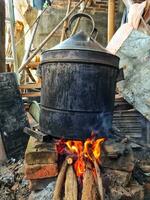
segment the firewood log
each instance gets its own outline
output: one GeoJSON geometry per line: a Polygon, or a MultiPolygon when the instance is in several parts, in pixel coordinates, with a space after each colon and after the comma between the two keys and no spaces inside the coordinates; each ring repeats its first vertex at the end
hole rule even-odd
{"type": "Polygon", "coordinates": [[[92,166],[91,168],[90,163],[86,163],[87,165],[86,170],[83,177],[84,177],[83,180],[83,184],[82,195],[81,200],[101,200],[98,193],[96,185],[93,174],[92,170],[92,166]]]}
{"type": "Polygon", "coordinates": [[[90,144],[89,143],[88,152],[91,157],[95,168],[96,174],[96,181],[97,179],[96,183],[97,181],[98,191],[100,196],[100,200],[104,200],[104,193],[103,189],[102,178],[100,168],[95,157],[93,153],[92,148],[90,148],[90,144]]]}
{"type": "Polygon", "coordinates": [[[57,178],[56,184],[53,196],[53,200],[61,200],[62,198],[62,189],[64,184],[66,173],[66,172],[68,165],[67,161],[66,159],[63,163],[57,178]]]}
{"type": "Polygon", "coordinates": [[[101,200],[104,200],[104,193],[103,189],[102,178],[100,169],[99,165],[98,165],[96,160],[94,156],[93,157],[93,161],[96,172],[97,181],[98,189],[100,197],[101,200]]]}
{"type": "Polygon", "coordinates": [[[77,178],[72,165],[70,165],[67,170],[66,174],[65,189],[65,196],[64,200],[77,200],[78,198],[78,191],[77,178]]]}
{"type": "Polygon", "coordinates": [[[101,173],[100,168],[97,162],[95,157],[94,156],[93,154],[92,157],[92,158],[96,173],[96,177],[98,188],[99,193],[100,197],[101,200],[104,200],[104,195],[103,186],[101,173]]]}

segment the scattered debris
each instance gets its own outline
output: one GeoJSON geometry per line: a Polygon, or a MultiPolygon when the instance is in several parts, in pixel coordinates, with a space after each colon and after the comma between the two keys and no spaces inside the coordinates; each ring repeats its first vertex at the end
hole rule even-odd
{"type": "Polygon", "coordinates": [[[28,200],[28,199],[30,192],[28,188],[28,181],[24,179],[23,168],[23,159],[17,161],[14,159],[10,159],[8,162],[0,166],[0,199],[3,200],[28,200]]]}

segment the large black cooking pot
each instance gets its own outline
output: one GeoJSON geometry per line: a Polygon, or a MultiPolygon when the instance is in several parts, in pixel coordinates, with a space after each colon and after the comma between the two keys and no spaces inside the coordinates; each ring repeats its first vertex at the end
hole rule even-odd
{"type": "Polygon", "coordinates": [[[92,20],[93,26],[93,30],[90,36],[82,31],[42,54],[41,74],[42,78],[41,101],[40,130],[45,133],[59,138],[74,139],[78,139],[83,140],[90,136],[92,132],[95,132],[99,138],[105,133],[106,134],[110,131],[112,124],[112,119],[114,103],[116,80],[118,73],[119,58],[106,51],[100,44],[95,41],[92,36],[96,31],[93,19],[88,14],[77,14],[71,19],[71,23],[75,18],[83,16],[92,20]]]}

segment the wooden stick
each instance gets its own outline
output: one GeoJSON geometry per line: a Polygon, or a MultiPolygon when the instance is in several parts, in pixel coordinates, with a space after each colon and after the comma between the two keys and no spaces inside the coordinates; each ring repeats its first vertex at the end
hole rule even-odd
{"type": "MultiPolygon", "coordinates": [[[[65,20],[64,23],[62,30],[62,32],[60,42],[62,42],[64,40],[65,36],[65,31],[67,27],[68,21],[69,20],[65,20]]],[[[71,4],[71,0],[68,0],[68,4],[67,8],[66,15],[67,16],[70,10],[71,4]]]]}
{"type": "Polygon", "coordinates": [[[60,27],[64,22],[66,20],[67,20],[74,11],[83,1],[84,0],[80,0],[75,6],[69,13],[68,15],[64,17],[61,21],[51,32],[45,39],[38,47],[32,55],[26,60],[24,64],[22,64],[20,68],[18,70],[19,74],[21,72],[32,59],[41,49],[54,34],[60,27]]]}
{"type": "Polygon", "coordinates": [[[67,170],[65,184],[65,196],[64,200],[77,200],[78,198],[78,191],[77,178],[72,165],[70,165],[67,170]]]}
{"type": "Polygon", "coordinates": [[[62,196],[62,189],[64,184],[66,173],[66,172],[68,165],[67,161],[65,160],[62,165],[61,169],[58,175],[55,188],[53,196],[53,200],[60,200],[62,199],[61,194],[62,196]]]}

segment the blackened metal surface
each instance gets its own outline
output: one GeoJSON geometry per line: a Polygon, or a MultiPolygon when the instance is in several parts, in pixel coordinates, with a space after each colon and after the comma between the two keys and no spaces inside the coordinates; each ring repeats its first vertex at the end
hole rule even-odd
{"type": "Polygon", "coordinates": [[[41,97],[41,105],[40,126],[40,130],[45,133],[51,135],[55,137],[63,137],[69,139],[85,139],[90,136],[92,131],[96,131],[99,135],[97,136],[100,137],[104,133],[108,133],[111,128],[112,121],[112,117],[114,102],[116,80],[118,72],[117,68],[104,65],[79,63],[47,63],[41,65],[43,84],[42,82],[41,97]]]}
{"type": "Polygon", "coordinates": [[[0,131],[2,135],[3,140],[6,152],[8,157],[16,157],[22,153],[20,152],[25,149],[28,139],[28,135],[27,135],[23,133],[23,127],[28,126],[28,122],[25,114],[24,107],[18,87],[15,73],[1,73],[0,76],[0,131]]]}
{"type": "Polygon", "coordinates": [[[102,64],[115,67],[118,68],[118,65],[119,59],[117,56],[113,55],[107,51],[104,47],[95,40],[88,35],[82,31],[81,31],[57,45],[51,49],[46,51],[42,54],[42,63],[46,63],[46,62],[50,63],[59,62],[71,62],[87,63],[102,64]]]}
{"type": "Polygon", "coordinates": [[[109,53],[109,51],[107,51],[104,47],[91,37],[84,32],[82,31],[79,32],[71,37],[70,37],[64,41],[53,47],[51,50],[59,50],[61,49],[65,50],[63,49],[82,50],[95,51],[100,52],[109,53]]]}

